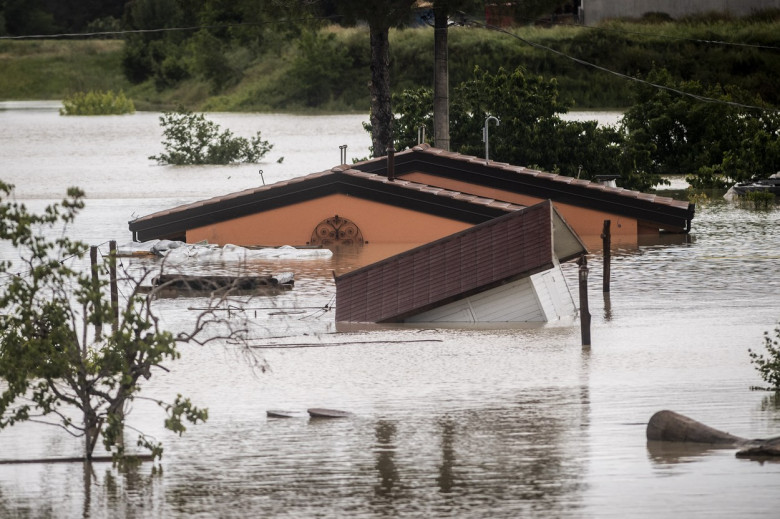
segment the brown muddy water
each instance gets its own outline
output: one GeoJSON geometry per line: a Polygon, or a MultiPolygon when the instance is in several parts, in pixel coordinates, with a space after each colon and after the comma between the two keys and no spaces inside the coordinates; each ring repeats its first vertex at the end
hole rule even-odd
{"type": "MultiPolygon", "coordinates": [[[[336,327],[332,312],[320,310],[334,300],[333,272],[345,259],[269,261],[252,265],[260,271],[294,270],[295,290],[274,298],[258,298],[230,314],[253,323],[253,356],[230,344],[182,347],[183,358],[149,380],[147,395],[165,398],[180,392],[209,409],[210,420],[178,437],[164,430],[158,409],[139,402],[130,413],[129,424],[161,439],[166,448],[162,463],[121,470],[108,465],[56,464],[0,465],[0,517],[569,517],[774,517],[780,505],[780,463],[737,459],[733,449],[659,447],[645,442],[645,425],[655,410],[671,409],[742,437],[780,435],[780,409],[768,394],[748,389],[762,382],[748,360],[747,348],[761,348],[763,335],[780,319],[780,210],[757,211],[714,200],[698,208],[689,240],[613,250],[611,295],[602,295],[600,250],[590,255],[590,304],[593,317],[592,348],[581,348],[579,326],[410,327],[336,327]],[[269,419],[267,409],[302,411],[310,407],[331,407],[355,413],[342,420],[269,419]],[[251,367],[260,358],[271,368],[264,374],[251,367]]],[[[338,145],[349,144],[349,158],[367,156],[369,140],[359,124],[366,116],[305,117],[280,115],[214,114],[214,119],[241,136],[260,130],[276,147],[261,165],[209,168],[174,168],[154,165],[146,156],[161,152],[157,113],[117,117],[59,117],[52,105],[5,104],[0,112],[0,177],[17,185],[17,198],[36,210],[61,197],[69,184],[82,187],[88,194],[87,207],[68,233],[90,244],[130,241],[127,220],[175,205],[253,186],[262,181],[271,182],[326,169],[339,163],[338,145]]],[[[77,456],[82,445],[58,429],[26,423],[0,432],[0,460],[77,456]]],[[[159,300],[158,309],[170,329],[185,326],[204,299],[159,300]]],[[[564,266],[571,288],[576,289],[576,269],[564,266]]],[[[202,264],[194,268],[230,268],[202,264]]]]}

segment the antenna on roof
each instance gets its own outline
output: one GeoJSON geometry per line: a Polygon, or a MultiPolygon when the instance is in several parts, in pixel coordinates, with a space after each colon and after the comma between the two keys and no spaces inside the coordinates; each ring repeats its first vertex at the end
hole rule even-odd
{"type": "Polygon", "coordinates": [[[259,171],[259,175],[261,176],[261,180],[262,180],[264,187],[265,185],[265,183],[263,174],[263,170],[261,168],[259,171]]]}
{"type": "Polygon", "coordinates": [[[486,118],[483,130],[483,142],[485,142],[485,161],[486,165],[489,164],[489,134],[488,130],[490,120],[495,121],[497,127],[500,125],[500,120],[494,116],[490,115],[486,118]]]}

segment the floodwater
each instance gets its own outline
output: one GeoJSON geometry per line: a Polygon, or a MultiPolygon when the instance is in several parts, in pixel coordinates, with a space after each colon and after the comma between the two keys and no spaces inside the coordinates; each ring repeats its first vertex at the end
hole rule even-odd
{"type": "MultiPolygon", "coordinates": [[[[230,318],[249,320],[253,333],[251,354],[234,345],[182,346],[183,358],[152,376],[143,394],[169,398],[179,392],[209,409],[209,422],[189,428],[181,438],[165,431],[157,408],[137,402],[129,417],[130,425],[162,439],[166,451],[156,471],[150,463],[124,470],[105,464],[24,464],[0,465],[0,516],[5,517],[645,517],[772,517],[780,506],[780,463],[736,459],[734,449],[657,447],[645,442],[645,425],[654,411],[672,409],[736,435],[754,438],[780,435],[780,409],[767,393],[749,390],[762,382],[749,361],[747,348],[762,348],[764,331],[772,330],[780,315],[780,209],[757,211],[715,200],[698,208],[689,240],[613,250],[611,294],[602,295],[600,250],[590,255],[590,308],[593,316],[591,348],[582,349],[579,326],[413,327],[409,326],[338,328],[331,312],[324,310],[336,294],[331,275],[341,259],[267,261],[254,269],[295,271],[295,289],[280,296],[254,299],[230,318]],[[343,420],[268,419],[268,408],[303,412],[309,407],[330,407],[355,413],[343,420]],[[261,360],[270,368],[264,373],[252,366],[261,360]]],[[[213,114],[214,120],[245,137],[260,129],[276,147],[259,166],[165,168],[146,158],[161,151],[157,113],[112,117],[60,117],[51,105],[4,105],[0,111],[0,179],[17,185],[16,198],[36,209],[61,198],[67,186],[76,185],[87,191],[87,207],[68,233],[90,244],[131,240],[126,221],[171,206],[322,170],[339,164],[339,145],[348,144],[348,160],[368,156],[369,139],[359,124],[367,117],[352,115],[318,117],[246,114],[213,114]]],[[[27,423],[0,432],[0,460],[79,456],[81,444],[58,429],[27,423]]],[[[185,327],[205,299],[165,299],[156,306],[170,328],[185,327]]],[[[576,289],[576,267],[564,265],[571,288],[576,289]]]]}

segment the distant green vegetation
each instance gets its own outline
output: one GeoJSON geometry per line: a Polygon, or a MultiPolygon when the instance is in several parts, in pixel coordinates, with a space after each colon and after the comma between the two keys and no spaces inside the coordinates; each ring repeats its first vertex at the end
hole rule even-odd
{"type": "MultiPolygon", "coordinates": [[[[369,47],[367,28],[328,27],[317,30],[251,33],[249,27],[233,31],[215,29],[144,40],[75,41],[0,41],[0,99],[60,99],[74,92],[90,90],[125,90],[139,109],[172,109],[180,104],[194,110],[221,111],[368,111],[369,47]]],[[[706,88],[735,87],[755,95],[768,105],[780,106],[780,52],[762,47],[780,47],[780,11],[770,11],[753,17],[733,18],[712,15],[676,21],[613,21],[592,29],[568,25],[549,28],[528,26],[511,29],[512,35],[476,27],[454,27],[449,30],[450,85],[456,85],[471,78],[475,65],[488,72],[521,67],[528,74],[557,79],[560,97],[572,101],[572,109],[625,108],[634,104],[634,82],[581,64],[553,52],[529,46],[524,40],[629,76],[646,78],[654,68],[666,70],[676,82],[698,82],[706,88]],[[708,41],[737,42],[752,46],[713,44],[708,41]]],[[[390,31],[391,77],[394,93],[433,84],[433,30],[428,27],[390,31]]]]}
{"type": "Polygon", "coordinates": [[[63,108],[59,110],[61,115],[117,115],[135,113],[135,108],[133,102],[125,96],[124,92],[115,93],[112,91],[103,92],[97,91],[90,91],[88,92],[79,92],[69,96],[63,100],[63,108]]]}
{"type": "Polygon", "coordinates": [[[24,41],[0,40],[0,100],[60,100],[74,93],[93,90],[100,91],[128,91],[132,85],[121,73],[121,60],[124,43],[120,40],[44,40],[24,41]]]}

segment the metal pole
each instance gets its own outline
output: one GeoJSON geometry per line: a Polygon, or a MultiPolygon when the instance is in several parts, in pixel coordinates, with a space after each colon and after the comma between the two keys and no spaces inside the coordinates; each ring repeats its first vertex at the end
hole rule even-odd
{"type": "Polygon", "coordinates": [[[117,279],[116,256],[117,258],[117,245],[115,240],[111,240],[109,243],[109,254],[110,260],[109,264],[110,270],[110,289],[111,305],[113,318],[112,329],[115,334],[118,331],[119,317],[118,292],[117,279]]]}
{"type": "Polygon", "coordinates": [[[94,292],[92,296],[93,302],[95,306],[93,310],[96,314],[95,329],[95,340],[99,342],[102,338],[102,321],[100,317],[101,308],[99,303],[100,299],[100,290],[98,274],[97,256],[98,248],[95,246],[90,246],[90,258],[92,281],[92,288],[94,292]]]}
{"type": "Polygon", "coordinates": [[[590,332],[591,316],[588,303],[588,289],[587,284],[588,274],[587,259],[584,254],[578,261],[579,269],[579,286],[580,308],[581,333],[582,347],[591,346],[591,336],[590,332]]]}
{"type": "Polygon", "coordinates": [[[603,292],[610,292],[611,270],[611,235],[610,230],[611,220],[604,220],[603,227],[603,231],[601,235],[603,242],[603,292]]]}

